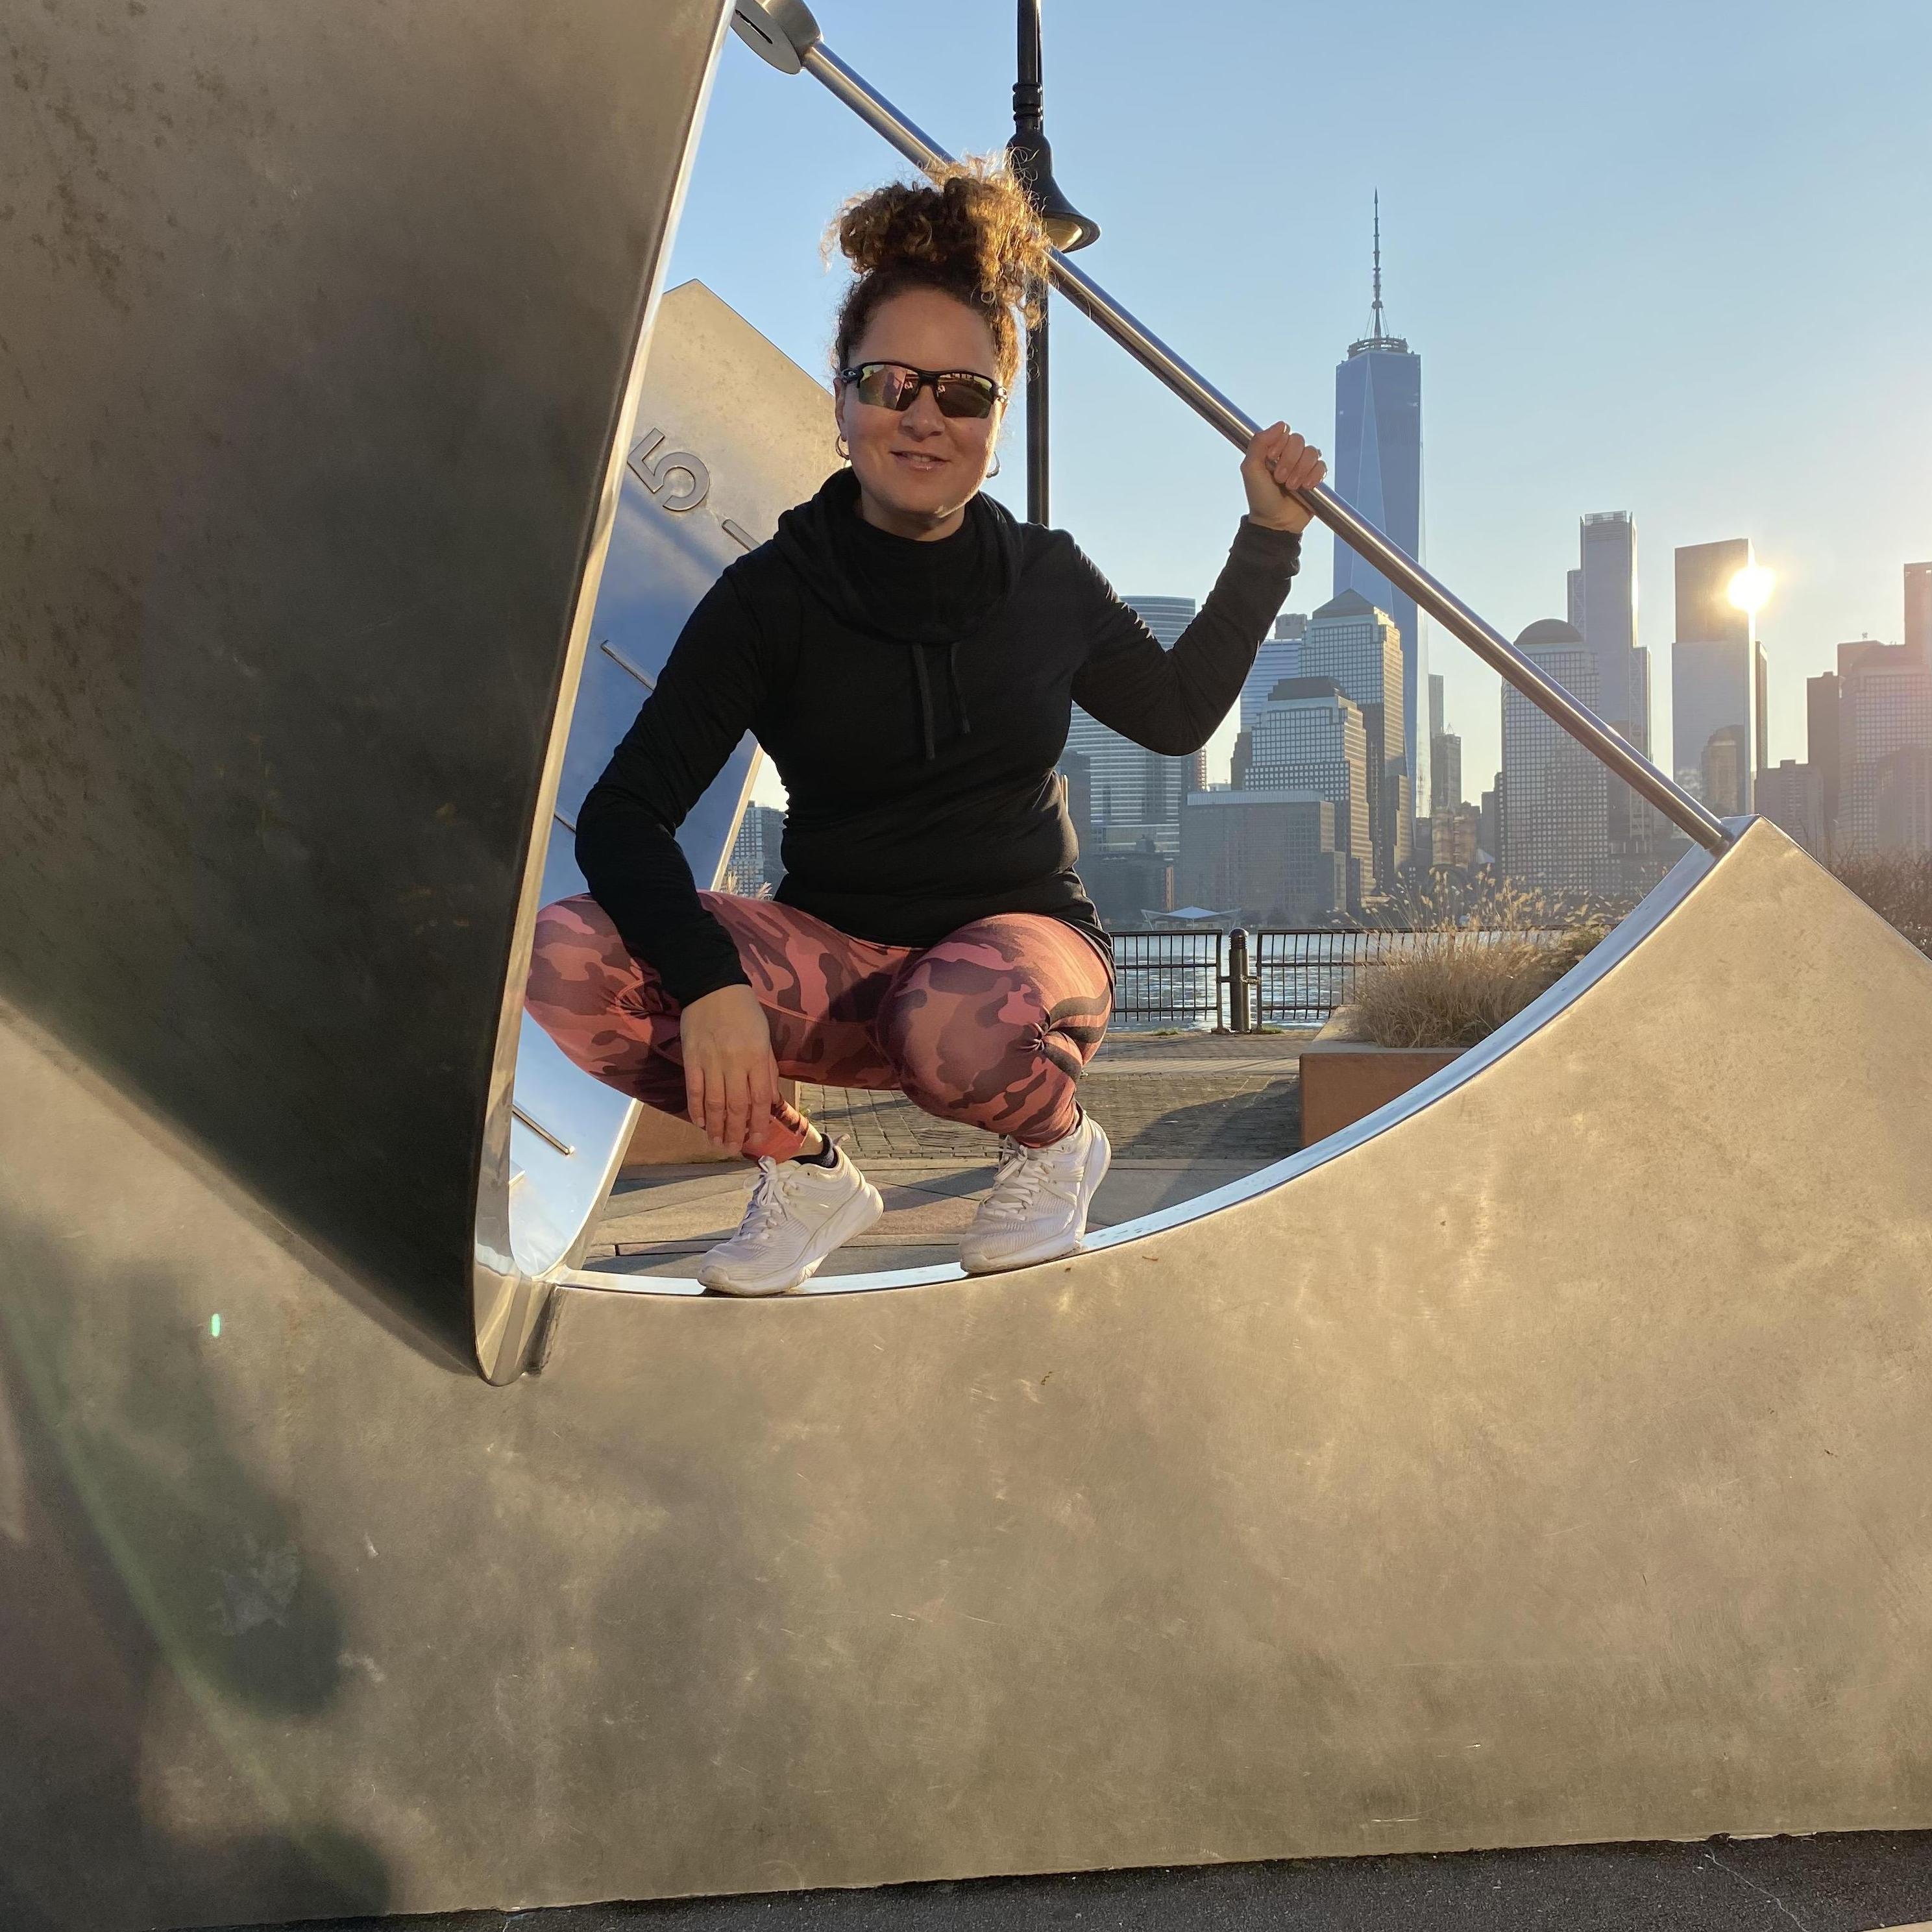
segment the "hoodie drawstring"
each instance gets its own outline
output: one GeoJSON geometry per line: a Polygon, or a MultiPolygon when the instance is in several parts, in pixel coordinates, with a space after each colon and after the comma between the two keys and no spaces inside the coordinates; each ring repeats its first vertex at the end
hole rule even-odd
{"type": "Polygon", "coordinates": [[[932,698],[924,646],[911,646],[920,711],[923,755],[927,762],[933,761],[936,755],[936,748],[932,698]]]}
{"type": "Polygon", "coordinates": [[[958,639],[955,638],[948,646],[948,669],[950,694],[961,736],[970,735],[972,727],[964,704],[958,678],[958,639]]]}
{"type": "MultiPolygon", "coordinates": [[[[920,712],[922,754],[926,762],[935,759],[937,749],[933,696],[926,656],[928,646],[910,646],[920,712]]],[[[953,640],[947,646],[946,669],[950,698],[959,736],[970,735],[972,729],[958,680],[958,640],[953,640]]]]}

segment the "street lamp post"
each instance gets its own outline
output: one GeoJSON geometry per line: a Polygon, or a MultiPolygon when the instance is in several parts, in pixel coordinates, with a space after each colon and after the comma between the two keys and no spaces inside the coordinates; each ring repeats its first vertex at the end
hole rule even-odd
{"type": "MultiPolygon", "coordinates": [[[[1012,96],[1015,130],[1008,146],[1009,164],[1038,211],[1052,245],[1064,254],[1085,246],[1099,237],[1099,225],[1074,209],[1053,179],[1051,148],[1043,133],[1041,0],[1018,0],[1017,76],[1012,96]]],[[[1038,318],[1028,332],[1026,358],[1026,445],[1028,521],[1043,524],[1048,521],[1050,498],[1048,287],[1038,291],[1038,318]]]]}

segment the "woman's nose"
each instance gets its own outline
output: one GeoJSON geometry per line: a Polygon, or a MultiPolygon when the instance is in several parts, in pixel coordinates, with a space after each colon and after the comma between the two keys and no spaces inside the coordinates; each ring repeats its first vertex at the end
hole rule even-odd
{"type": "Polygon", "coordinates": [[[939,410],[930,386],[923,386],[904,415],[906,426],[918,435],[928,436],[944,433],[945,418],[939,410]]]}

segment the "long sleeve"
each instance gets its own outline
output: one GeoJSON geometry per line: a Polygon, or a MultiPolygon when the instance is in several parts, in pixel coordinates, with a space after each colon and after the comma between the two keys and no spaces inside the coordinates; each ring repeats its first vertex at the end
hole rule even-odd
{"type": "Polygon", "coordinates": [[[655,688],[579,812],[575,853],[590,892],[612,921],[633,956],[654,968],[670,995],[685,1005],[724,986],[748,983],[730,935],[703,907],[689,865],[674,834],[753,723],[766,686],[752,623],[728,575],[713,586],[688,619],[655,688]]]}
{"type": "Polygon", "coordinates": [[[1297,534],[1264,528],[1243,517],[1220,575],[1202,607],[1171,650],[1164,650],[1138,615],[1121,601],[1084,554],[1076,553],[1080,568],[1092,578],[1093,615],[1090,649],[1072,686],[1075,701],[1093,718],[1150,750],[1166,755],[1184,755],[1204,746],[1235,702],[1263,638],[1287,595],[1299,562],[1301,541],[1297,534]]]}

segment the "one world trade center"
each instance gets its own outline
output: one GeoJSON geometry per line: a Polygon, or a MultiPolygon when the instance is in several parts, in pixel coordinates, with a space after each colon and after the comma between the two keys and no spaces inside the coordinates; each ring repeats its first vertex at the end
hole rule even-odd
{"type": "MultiPolygon", "coordinates": [[[[1422,560],[1420,360],[1404,340],[1385,332],[1381,286],[1378,194],[1376,202],[1372,320],[1370,334],[1349,346],[1347,359],[1336,367],[1333,485],[1342,499],[1412,557],[1422,560]]],[[[1353,590],[1393,617],[1400,629],[1403,661],[1402,748],[1413,813],[1426,814],[1430,807],[1429,730],[1426,720],[1426,666],[1415,602],[1337,538],[1335,547],[1334,593],[1353,590]]]]}

